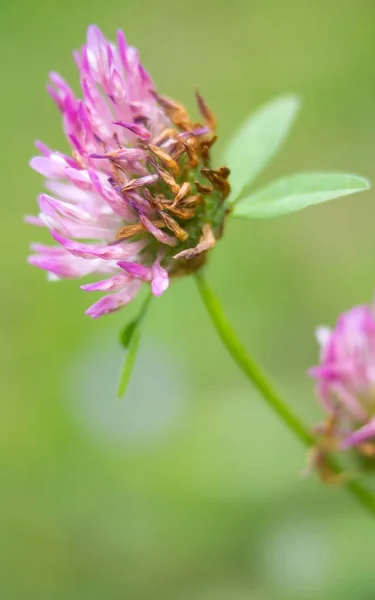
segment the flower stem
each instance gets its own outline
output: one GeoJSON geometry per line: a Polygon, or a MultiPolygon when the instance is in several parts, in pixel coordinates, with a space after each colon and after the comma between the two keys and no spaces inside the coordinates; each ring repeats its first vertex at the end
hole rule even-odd
{"type": "MultiPolygon", "coordinates": [[[[309,447],[314,444],[315,439],[309,429],[289,407],[280,396],[263,372],[249,355],[230,325],[216,296],[205,277],[201,269],[195,276],[199,292],[216,330],[233,359],[251,382],[257,389],[271,408],[304,445],[309,447]]],[[[375,497],[357,481],[346,481],[346,489],[375,517],[375,497]]],[[[335,473],[339,474],[343,472],[337,463],[331,458],[328,464],[335,473]]]]}

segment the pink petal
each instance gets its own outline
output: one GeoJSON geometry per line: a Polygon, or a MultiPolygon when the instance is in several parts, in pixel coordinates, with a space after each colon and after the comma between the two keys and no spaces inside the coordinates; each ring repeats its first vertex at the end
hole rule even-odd
{"type": "Polygon", "coordinates": [[[98,260],[94,261],[88,261],[82,258],[75,257],[61,247],[51,247],[40,245],[35,245],[31,248],[39,254],[28,256],[28,263],[54,274],[60,278],[79,278],[89,274],[97,270],[98,264],[98,260]]]}
{"type": "Polygon", "coordinates": [[[79,188],[83,190],[89,190],[91,191],[93,187],[89,173],[87,170],[80,170],[69,167],[65,169],[64,174],[71,182],[79,188]]]}
{"type": "Polygon", "coordinates": [[[27,215],[23,218],[26,223],[38,226],[45,226],[45,223],[41,220],[39,216],[27,215]]]}
{"type": "Polygon", "coordinates": [[[160,242],[167,245],[171,246],[175,246],[177,243],[177,239],[169,235],[160,229],[155,226],[145,215],[140,214],[139,217],[140,220],[149,232],[160,242]]]}
{"type": "Polygon", "coordinates": [[[151,134],[146,128],[136,124],[132,123],[125,123],[121,121],[117,121],[113,123],[129,130],[141,139],[146,141],[150,140],[151,136],[151,134]]]}
{"type": "Polygon", "coordinates": [[[35,146],[43,155],[47,157],[51,155],[49,154],[52,154],[52,150],[49,149],[43,142],[39,141],[35,141],[35,146]]]}
{"type": "Polygon", "coordinates": [[[353,446],[360,445],[370,439],[375,437],[375,417],[370,420],[370,422],[365,425],[344,439],[340,446],[344,449],[349,448],[353,446]]]}
{"type": "Polygon", "coordinates": [[[167,271],[163,269],[158,261],[155,261],[152,267],[152,277],[151,288],[153,295],[158,296],[162,295],[169,287],[169,277],[167,271]]]}
{"type": "Polygon", "coordinates": [[[57,212],[64,217],[81,223],[90,224],[93,220],[92,216],[86,211],[83,210],[75,205],[60,201],[46,194],[41,194],[39,198],[39,204],[41,211],[54,217],[57,212]]]}
{"type": "Polygon", "coordinates": [[[116,291],[121,289],[132,281],[126,274],[120,273],[110,278],[92,283],[79,286],[85,291],[116,291]]]}
{"type": "Polygon", "coordinates": [[[136,280],[119,292],[106,296],[101,299],[86,310],[85,314],[94,318],[98,318],[106,314],[108,314],[118,310],[135,298],[141,286],[141,282],[136,280]]]}
{"type": "Polygon", "coordinates": [[[29,164],[33,169],[46,177],[57,178],[64,178],[64,169],[68,167],[68,163],[60,156],[56,154],[53,154],[48,157],[44,156],[40,157],[35,157],[31,160],[29,164]]]}
{"type": "Polygon", "coordinates": [[[143,241],[128,243],[124,243],[116,245],[110,245],[104,246],[97,244],[90,244],[80,243],[69,239],[62,236],[55,231],[51,231],[52,237],[62,245],[67,250],[72,254],[76,256],[88,259],[100,258],[114,260],[120,260],[128,258],[132,256],[136,256],[139,251],[144,248],[145,242],[143,241]]]}
{"type": "Polygon", "coordinates": [[[141,279],[145,281],[150,281],[152,276],[151,272],[151,268],[132,262],[125,261],[121,261],[117,263],[119,267],[123,269],[130,275],[136,278],[141,279]]]}

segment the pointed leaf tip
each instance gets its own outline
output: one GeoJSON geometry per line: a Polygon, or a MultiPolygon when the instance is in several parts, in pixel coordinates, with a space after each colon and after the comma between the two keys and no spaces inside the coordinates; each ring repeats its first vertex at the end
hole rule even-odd
{"type": "Polygon", "coordinates": [[[365,178],[357,175],[341,173],[309,173],[295,174],[276,181],[240,201],[234,208],[233,215],[239,217],[259,219],[276,217],[304,209],[310,206],[369,189],[371,183],[365,178]]]}
{"type": "Polygon", "coordinates": [[[238,199],[245,187],[249,186],[281,147],[293,123],[302,102],[299,96],[291,94],[279,96],[264,105],[248,118],[229,142],[223,157],[225,163],[231,170],[230,180],[232,189],[229,199],[229,203],[233,203],[238,199]]]}

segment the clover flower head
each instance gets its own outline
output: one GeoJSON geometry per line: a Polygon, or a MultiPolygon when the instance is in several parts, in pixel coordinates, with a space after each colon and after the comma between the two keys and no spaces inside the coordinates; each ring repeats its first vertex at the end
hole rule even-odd
{"type": "Polygon", "coordinates": [[[182,105],[157,93],[150,77],[140,62],[136,49],[128,45],[122,31],[117,32],[117,45],[108,41],[97,27],[89,26],[86,44],[74,55],[80,76],[82,99],[78,98],[60,75],[51,72],[48,90],[62,115],[64,131],[71,149],[71,155],[52,150],[40,142],[35,143],[41,154],[31,160],[31,167],[45,177],[47,192],[39,196],[39,216],[26,218],[28,222],[48,228],[57,245],[51,246],[33,244],[29,262],[47,271],[52,279],[77,278],[92,274],[101,276],[99,281],[80,286],[87,291],[109,292],[85,312],[93,318],[115,311],[130,302],[137,294],[143,282],[149,282],[153,296],[159,296],[168,288],[170,277],[189,273],[201,267],[208,251],[221,236],[227,208],[225,202],[230,190],[228,181],[229,169],[222,167],[216,170],[211,167],[210,150],[217,138],[215,118],[202,97],[197,93],[197,102],[202,122],[193,122],[182,105]]]}
{"type": "Polygon", "coordinates": [[[354,447],[364,454],[375,456],[375,314],[373,306],[358,306],[340,315],[333,331],[323,327],[318,329],[317,336],[321,349],[320,365],[309,370],[309,374],[317,380],[317,395],[328,416],[327,423],[320,429],[324,436],[330,438],[333,448],[345,449],[354,447]]]}

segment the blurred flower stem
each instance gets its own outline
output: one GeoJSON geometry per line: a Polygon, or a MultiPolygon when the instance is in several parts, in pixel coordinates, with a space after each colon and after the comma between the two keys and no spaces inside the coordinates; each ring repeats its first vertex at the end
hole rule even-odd
{"type": "MultiPolygon", "coordinates": [[[[260,393],[271,408],[302,443],[309,448],[315,444],[315,438],[308,428],[283,400],[260,368],[248,354],[246,350],[237,337],[226,317],[219,301],[207,280],[203,270],[199,270],[195,276],[200,295],[214,325],[221,339],[234,360],[250,381],[260,393]]],[[[359,482],[352,480],[347,480],[343,477],[343,481],[347,490],[375,517],[375,496],[359,482]]],[[[332,473],[339,476],[344,472],[331,456],[328,465],[332,473]]]]}

